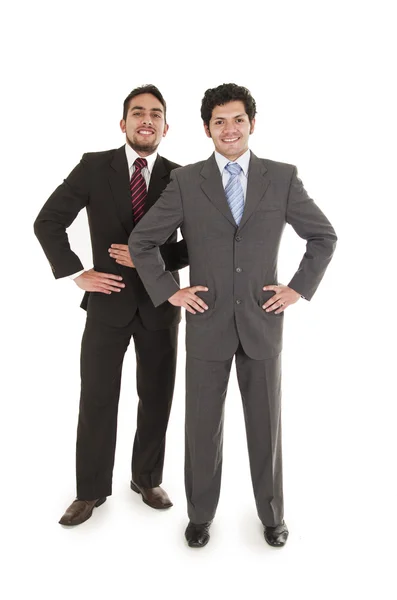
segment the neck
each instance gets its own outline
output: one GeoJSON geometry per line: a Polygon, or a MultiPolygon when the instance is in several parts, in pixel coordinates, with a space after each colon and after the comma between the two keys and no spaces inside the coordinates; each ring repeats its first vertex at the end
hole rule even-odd
{"type": "Polygon", "coordinates": [[[138,155],[139,156],[143,158],[145,158],[153,154],[156,151],[145,151],[139,150],[135,148],[133,148],[138,155]]]}
{"type": "Polygon", "coordinates": [[[223,155],[221,152],[220,154],[229,161],[232,162],[236,161],[236,160],[244,154],[245,154],[248,149],[249,148],[245,148],[243,151],[236,155],[230,156],[223,155]]]}

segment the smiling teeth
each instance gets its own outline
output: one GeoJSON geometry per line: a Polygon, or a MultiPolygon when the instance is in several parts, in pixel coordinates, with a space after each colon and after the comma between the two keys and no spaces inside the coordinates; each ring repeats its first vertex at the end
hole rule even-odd
{"type": "Polygon", "coordinates": [[[228,138],[223,140],[226,142],[233,142],[238,140],[238,138],[228,138]]]}
{"type": "Polygon", "coordinates": [[[139,133],[141,134],[148,135],[153,133],[152,131],[144,130],[140,130],[139,133]]]}

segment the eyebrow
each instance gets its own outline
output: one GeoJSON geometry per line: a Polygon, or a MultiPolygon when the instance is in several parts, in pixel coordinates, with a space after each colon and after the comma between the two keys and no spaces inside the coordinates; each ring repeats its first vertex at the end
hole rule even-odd
{"type": "MultiPolygon", "coordinates": [[[[130,108],[131,111],[136,109],[143,110],[146,108],[142,106],[134,106],[130,108]]],[[[150,111],[153,111],[162,113],[164,111],[160,108],[151,108],[150,111]]]]}
{"type": "MultiPolygon", "coordinates": [[[[245,116],[249,116],[245,113],[240,113],[242,114],[239,114],[231,118],[237,118],[245,116]]],[[[213,116],[214,120],[220,119],[224,119],[227,117],[221,116],[216,116],[218,117],[214,117],[213,116]]]]}

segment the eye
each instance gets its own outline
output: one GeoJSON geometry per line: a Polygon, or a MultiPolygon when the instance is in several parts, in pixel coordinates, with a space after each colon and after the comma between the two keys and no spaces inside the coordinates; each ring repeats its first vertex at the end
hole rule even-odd
{"type": "Polygon", "coordinates": [[[153,117],[157,118],[161,118],[161,115],[159,113],[155,113],[154,112],[153,117]]]}
{"type": "Polygon", "coordinates": [[[239,118],[238,117],[237,122],[241,123],[244,122],[243,118],[239,118]]]}
{"type": "Polygon", "coordinates": [[[222,123],[222,121],[220,120],[216,120],[215,123],[215,125],[221,125],[222,123]]]}
{"type": "Polygon", "coordinates": [[[139,116],[142,114],[140,112],[136,111],[131,114],[134,116],[139,116]]]}

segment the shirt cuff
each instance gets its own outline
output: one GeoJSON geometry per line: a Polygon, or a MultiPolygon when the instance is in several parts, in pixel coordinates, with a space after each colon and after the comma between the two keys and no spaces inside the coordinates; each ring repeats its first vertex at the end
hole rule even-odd
{"type": "Polygon", "coordinates": [[[68,276],[69,278],[73,280],[79,276],[86,271],[83,269],[78,272],[68,276]]]}

